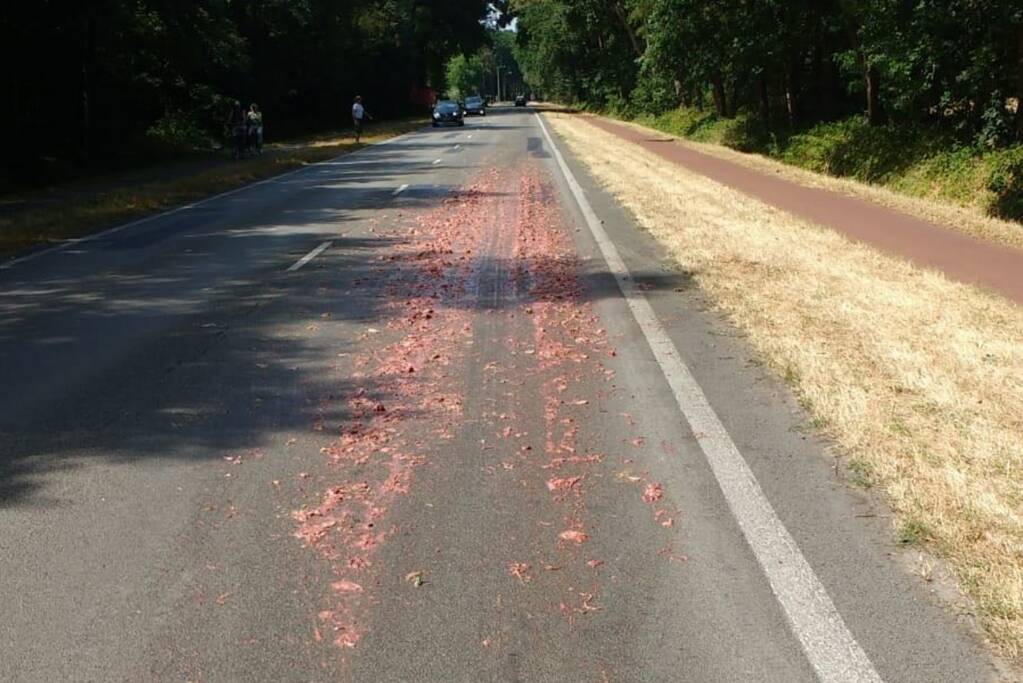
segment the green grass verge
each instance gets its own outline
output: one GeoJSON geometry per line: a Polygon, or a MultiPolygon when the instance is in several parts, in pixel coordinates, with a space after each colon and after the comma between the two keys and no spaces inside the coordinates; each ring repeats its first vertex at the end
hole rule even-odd
{"type": "Polygon", "coordinates": [[[692,141],[723,145],[741,151],[759,153],[807,170],[882,186],[912,196],[938,199],[981,210],[991,216],[1018,221],[1023,220],[1023,146],[995,150],[963,145],[941,131],[892,126],[870,127],[862,116],[821,124],[795,132],[771,131],[744,115],[729,119],[690,109],[679,109],[659,115],[642,115],[632,119],[637,123],[692,141]]]}
{"type": "Polygon", "coordinates": [[[282,173],[306,165],[326,160],[419,128],[426,124],[426,120],[415,118],[374,125],[362,144],[356,144],[348,134],[323,135],[266,147],[265,155],[229,163],[217,163],[207,170],[127,188],[117,188],[117,177],[110,177],[110,189],[93,193],[86,197],[63,202],[58,205],[23,210],[0,216],[0,256],[13,254],[38,245],[57,242],[81,236],[282,173]]]}

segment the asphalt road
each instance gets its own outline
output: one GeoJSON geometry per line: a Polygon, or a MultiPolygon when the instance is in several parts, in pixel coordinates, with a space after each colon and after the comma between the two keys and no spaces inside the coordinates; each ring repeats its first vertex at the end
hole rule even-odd
{"type": "Polygon", "coordinates": [[[882,508],[845,485],[785,387],[765,373],[735,330],[716,317],[688,280],[662,263],[661,251],[569,156],[560,161],[533,111],[498,109],[460,129],[428,130],[0,268],[0,680],[379,681],[984,681],[996,676],[968,624],[907,570],[882,508]]]}

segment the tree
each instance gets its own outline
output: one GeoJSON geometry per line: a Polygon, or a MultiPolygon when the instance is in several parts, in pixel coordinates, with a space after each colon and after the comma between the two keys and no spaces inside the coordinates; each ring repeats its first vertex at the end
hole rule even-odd
{"type": "Polygon", "coordinates": [[[259,101],[267,117],[268,129],[280,134],[329,127],[342,120],[352,97],[359,92],[371,100],[374,111],[386,115],[408,110],[411,88],[443,81],[445,64],[452,53],[472,54],[488,41],[483,22],[491,10],[487,0],[198,0],[189,3],[166,0],[94,0],[83,4],[40,0],[0,4],[0,50],[7,66],[0,77],[6,100],[0,118],[10,141],[3,159],[7,177],[24,181],[55,166],[53,158],[85,164],[150,149],[153,132],[170,139],[183,130],[218,136],[228,100],[259,101]]]}
{"type": "Polygon", "coordinates": [[[488,49],[468,57],[464,55],[457,55],[448,62],[446,69],[446,90],[449,96],[461,98],[482,92],[492,60],[488,49]]]}
{"type": "Polygon", "coordinates": [[[1023,4],[1016,0],[613,0],[510,0],[500,6],[519,19],[518,52],[528,77],[556,97],[601,107],[636,108],[657,112],[676,104],[699,107],[707,97],[720,117],[731,117],[743,109],[768,122],[781,112],[792,127],[861,111],[870,125],[931,125],[945,127],[989,145],[1005,144],[1012,138],[1023,140],[1023,4]]]}

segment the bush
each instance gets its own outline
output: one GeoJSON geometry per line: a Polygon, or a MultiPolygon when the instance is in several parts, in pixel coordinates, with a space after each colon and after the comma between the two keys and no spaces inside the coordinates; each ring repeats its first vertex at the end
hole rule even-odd
{"type": "Polygon", "coordinates": [[[802,133],[791,136],[786,142],[781,157],[784,161],[820,172],[838,176],[846,176],[869,182],[884,182],[897,175],[918,159],[920,150],[912,132],[903,127],[887,126],[870,126],[866,119],[859,116],[836,122],[819,124],[802,133]]]}
{"type": "Polygon", "coordinates": [[[801,131],[771,130],[760,120],[742,115],[732,119],[720,118],[712,112],[686,108],[675,108],[660,114],[646,113],[636,116],[636,122],[686,139],[723,145],[743,151],[760,153],[811,171],[878,184],[917,197],[937,197],[967,206],[975,206],[1001,218],[1023,220],[1023,145],[996,151],[983,144],[966,144],[951,131],[903,126],[872,126],[861,116],[816,125],[801,131]]]}
{"type": "Polygon", "coordinates": [[[989,208],[992,213],[1003,218],[1019,219],[1023,217],[1023,147],[1016,148],[1000,153],[993,160],[987,186],[993,197],[989,208]]]}
{"type": "Polygon", "coordinates": [[[742,149],[749,147],[748,120],[743,115],[732,119],[720,118],[712,112],[686,108],[674,108],[659,115],[645,114],[636,117],[636,122],[682,137],[702,142],[721,144],[742,149]]]}
{"type": "Polygon", "coordinates": [[[677,108],[678,102],[674,84],[670,79],[654,73],[649,69],[645,68],[641,71],[636,86],[630,96],[631,105],[639,112],[650,112],[659,115],[677,108]]]}
{"type": "Polygon", "coordinates": [[[173,151],[193,151],[199,149],[207,149],[211,148],[210,137],[193,115],[177,112],[167,114],[154,123],[146,132],[146,137],[160,147],[173,151]]]}

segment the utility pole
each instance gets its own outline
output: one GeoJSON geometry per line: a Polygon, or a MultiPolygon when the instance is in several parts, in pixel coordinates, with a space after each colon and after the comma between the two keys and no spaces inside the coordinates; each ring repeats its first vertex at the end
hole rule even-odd
{"type": "Polygon", "coordinates": [[[499,102],[503,101],[502,95],[501,80],[501,72],[504,67],[499,65],[496,67],[497,73],[497,101],[499,102]]]}

